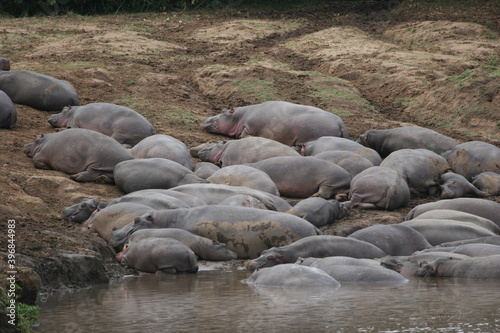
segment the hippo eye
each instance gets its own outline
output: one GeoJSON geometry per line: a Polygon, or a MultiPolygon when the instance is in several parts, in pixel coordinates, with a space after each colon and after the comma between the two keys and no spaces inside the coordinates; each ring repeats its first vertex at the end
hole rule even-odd
{"type": "Polygon", "coordinates": [[[85,203],[81,203],[80,208],[86,208],[87,206],[87,204],[85,203]]]}

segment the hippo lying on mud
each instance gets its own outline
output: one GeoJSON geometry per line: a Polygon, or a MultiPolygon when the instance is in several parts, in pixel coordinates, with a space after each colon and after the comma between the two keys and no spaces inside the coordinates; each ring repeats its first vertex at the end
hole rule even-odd
{"type": "Polygon", "coordinates": [[[134,158],[165,158],[178,163],[191,170],[193,169],[192,159],[187,146],[179,140],[169,135],[159,134],[154,134],[143,139],[130,150],[134,158]]]}
{"type": "Polygon", "coordinates": [[[463,176],[452,172],[447,172],[441,176],[441,198],[446,199],[461,197],[485,197],[489,195],[489,194],[478,189],[463,176]]]}
{"type": "Polygon", "coordinates": [[[477,175],[472,178],[472,183],[475,187],[484,192],[490,195],[500,195],[500,174],[495,172],[484,172],[477,175]]]}
{"type": "Polygon", "coordinates": [[[126,250],[121,260],[122,264],[143,272],[152,273],[196,273],[198,270],[197,258],[194,252],[182,243],[172,238],[146,238],[131,244],[126,250]]]}
{"type": "Polygon", "coordinates": [[[6,93],[14,103],[30,106],[36,109],[46,111],[58,111],[69,105],[79,105],[78,95],[75,89],[69,82],[31,71],[18,70],[12,71],[0,71],[0,89],[6,93]]]}
{"type": "Polygon", "coordinates": [[[156,133],[155,128],[141,115],[135,111],[127,107],[109,103],[92,103],[82,106],[65,106],[59,114],[55,114],[49,117],[48,121],[53,127],[60,128],[83,128],[96,131],[109,136],[128,148],[132,147],[138,143],[143,139],[156,133]]]}
{"type": "Polygon", "coordinates": [[[292,208],[287,213],[303,218],[319,228],[326,225],[331,224],[342,218],[346,217],[348,212],[347,209],[336,200],[328,200],[318,197],[311,197],[300,201],[292,208]]]}
{"type": "Polygon", "coordinates": [[[298,150],[307,142],[325,136],[349,137],[348,131],[341,118],[334,114],[315,107],[280,101],[270,101],[259,104],[223,110],[221,114],[205,119],[203,127],[209,132],[222,134],[233,137],[242,138],[249,136],[256,136],[271,139],[296,148],[298,150]]]}
{"type": "Polygon", "coordinates": [[[0,89],[0,128],[6,128],[8,129],[13,128],[17,120],[17,112],[15,107],[12,101],[8,95],[0,89]]]}
{"type": "Polygon", "coordinates": [[[24,147],[24,151],[27,156],[32,157],[35,167],[41,169],[52,169],[71,174],[71,179],[80,182],[90,182],[97,181],[107,183],[113,183],[113,171],[116,164],[123,161],[132,159],[132,154],[115,140],[103,134],[93,131],[85,129],[72,129],[54,133],[43,134],[37,137],[35,141],[28,144],[24,147]]]}

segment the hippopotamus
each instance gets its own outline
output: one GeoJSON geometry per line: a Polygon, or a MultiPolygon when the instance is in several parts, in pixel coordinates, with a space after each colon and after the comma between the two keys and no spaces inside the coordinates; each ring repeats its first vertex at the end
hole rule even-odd
{"type": "Polygon", "coordinates": [[[483,217],[492,221],[500,226],[500,214],[498,213],[500,210],[500,203],[485,199],[475,198],[457,198],[453,199],[447,199],[418,205],[409,212],[405,218],[405,220],[410,220],[425,212],[436,209],[448,209],[460,211],[483,217]]]}
{"type": "Polygon", "coordinates": [[[301,152],[303,156],[312,156],[329,151],[345,151],[357,154],[369,160],[374,166],[378,166],[382,161],[382,159],[376,150],[366,147],[355,141],[345,138],[328,136],[324,136],[312,141],[308,142],[302,147],[301,152]]]}
{"type": "Polygon", "coordinates": [[[303,218],[319,228],[329,224],[333,224],[334,222],[347,216],[347,209],[340,204],[337,200],[328,200],[318,197],[311,197],[302,200],[296,204],[291,209],[286,212],[287,213],[303,218]]]}
{"type": "Polygon", "coordinates": [[[26,105],[39,110],[48,111],[57,111],[61,110],[68,105],[79,105],[79,101],[77,92],[71,84],[64,80],[60,80],[50,76],[31,71],[21,70],[16,70],[12,71],[0,71],[0,90],[4,91],[14,103],[26,105]]]}
{"type": "Polygon", "coordinates": [[[98,209],[102,209],[106,207],[108,203],[102,201],[96,198],[84,198],[81,203],[76,204],[71,206],[65,207],[61,214],[63,219],[69,221],[78,223],[82,223],[86,221],[92,214],[92,213],[98,209]]]}
{"type": "Polygon", "coordinates": [[[402,222],[401,224],[414,229],[423,235],[431,245],[435,246],[446,242],[469,239],[487,236],[492,236],[496,234],[492,231],[476,224],[469,222],[433,219],[416,219],[402,222]]]}
{"type": "Polygon", "coordinates": [[[224,205],[242,207],[246,207],[264,209],[275,210],[275,206],[266,206],[266,203],[260,200],[253,196],[246,194],[237,194],[232,196],[231,196],[219,203],[219,205],[224,205]]]}
{"type": "Polygon", "coordinates": [[[358,154],[351,152],[347,151],[331,150],[312,155],[313,157],[331,162],[336,164],[348,171],[352,178],[362,171],[370,167],[374,166],[372,162],[358,154]]]}
{"type": "Polygon", "coordinates": [[[466,258],[461,260],[455,260],[447,258],[440,258],[432,262],[425,264],[417,270],[417,276],[430,277],[461,278],[462,279],[500,279],[500,255],[493,255],[491,256],[466,258]]]}
{"type": "Polygon", "coordinates": [[[276,185],[281,196],[296,198],[306,198],[312,196],[318,196],[325,199],[334,198],[336,195],[348,192],[351,180],[350,174],[344,169],[333,163],[311,157],[297,156],[282,156],[269,158],[249,165],[266,173],[276,185]]]}
{"type": "Polygon", "coordinates": [[[470,141],[456,146],[452,149],[441,154],[449,163],[453,171],[472,181],[474,176],[484,172],[494,172],[500,175],[500,148],[492,144],[480,141],[470,141]]]}
{"type": "Polygon", "coordinates": [[[500,195],[500,174],[495,172],[484,172],[479,174],[472,177],[472,183],[475,187],[491,196],[500,195]]]}
{"type": "Polygon", "coordinates": [[[321,231],[305,220],[290,214],[254,208],[237,207],[218,205],[210,205],[185,209],[161,210],[149,212],[135,219],[134,222],[117,231],[113,232],[111,242],[114,247],[119,247],[125,243],[130,235],[139,230],[153,228],[180,228],[201,236],[217,240],[226,244],[228,248],[240,255],[249,255],[248,251],[259,251],[259,246],[267,248],[275,243],[286,242],[290,239],[294,240],[309,236],[321,234],[321,231]],[[268,238],[266,233],[272,233],[268,238]],[[254,240],[259,244],[253,244],[254,240]]]}
{"type": "Polygon", "coordinates": [[[143,139],[156,133],[155,128],[144,117],[134,110],[127,107],[109,103],[92,103],[82,106],[67,106],[58,114],[54,114],[48,118],[50,125],[56,128],[83,128],[93,130],[109,136],[116,140],[127,148],[131,148],[143,139]]]}
{"type": "Polygon", "coordinates": [[[166,228],[164,229],[147,229],[139,230],[131,235],[127,244],[125,244],[124,248],[118,257],[119,261],[125,255],[130,244],[146,238],[172,238],[179,241],[191,249],[199,259],[214,261],[226,261],[238,258],[237,257],[236,253],[228,249],[225,244],[218,241],[195,235],[183,229],[171,228],[166,228]]]}
{"type": "Polygon", "coordinates": [[[396,171],[407,183],[410,189],[411,194],[418,196],[437,195],[440,191],[440,179],[443,174],[450,170],[450,166],[444,158],[432,151],[425,149],[400,149],[387,156],[379,166],[390,168],[396,171]]]}
{"type": "Polygon", "coordinates": [[[334,136],[348,138],[349,134],[345,125],[339,116],[312,106],[301,105],[283,101],[270,101],[259,104],[223,110],[221,114],[205,119],[203,126],[208,132],[226,135],[231,137],[242,138],[249,136],[256,136],[271,139],[296,148],[298,150],[307,142],[323,136],[334,136]]]}
{"type": "Polygon", "coordinates": [[[0,128],[5,128],[9,129],[13,128],[17,120],[17,112],[15,107],[12,101],[8,95],[0,89],[0,128]]]}
{"type": "Polygon", "coordinates": [[[55,133],[43,134],[37,137],[35,141],[28,144],[24,147],[24,152],[27,156],[32,157],[35,167],[41,169],[52,169],[70,174],[72,179],[79,182],[90,182],[97,181],[107,183],[113,183],[113,171],[116,164],[133,158],[130,152],[115,140],[103,134],[91,130],[83,129],[71,129],[55,133]]]}
{"type": "Polygon", "coordinates": [[[419,251],[430,248],[432,246],[422,234],[410,227],[398,224],[385,225],[377,224],[356,231],[348,236],[348,238],[353,238],[373,244],[383,250],[387,255],[400,256],[410,255],[417,251],[419,251]]]}
{"type": "Polygon", "coordinates": [[[148,189],[144,190],[136,191],[114,199],[108,204],[111,205],[124,202],[134,202],[146,205],[158,210],[166,209],[187,208],[202,206],[208,205],[205,201],[195,196],[185,193],[161,189],[148,189]]]}
{"type": "Polygon", "coordinates": [[[0,57],[0,71],[9,71],[10,69],[10,63],[9,59],[2,57],[0,57]]]}
{"type": "Polygon", "coordinates": [[[413,218],[414,219],[435,219],[460,221],[473,223],[486,228],[496,233],[500,233],[500,227],[490,220],[476,215],[456,210],[446,209],[434,209],[423,213],[413,218]]]}
{"type": "Polygon", "coordinates": [[[353,258],[345,263],[339,263],[346,260],[339,261],[336,257],[327,257],[325,258],[308,258],[302,261],[300,265],[317,268],[322,270],[342,284],[347,283],[404,283],[409,280],[396,272],[379,265],[367,263],[360,259],[353,258]]]}
{"type": "Polygon", "coordinates": [[[270,139],[259,137],[248,137],[237,140],[225,141],[220,141],[216,143],[205,143],[190,149],[191,156],[200,158],[203,161],[211,162],[222,167],[240,164],[251,163],[272,157],[283,156],[300,156],[300,154],[291,147],[270,139]]]}
{"type": "Polygon", "coordinates": [[[151,207],[145,205],[132,202],[128,202],[111,205],[109,205],[102,209],[96,209],[82,226],[96,231],[100,237],[109,242],[111,233],[122,228],[133,221],[136,217],[144,214],[152,209],[151,207]]]}
{"type": "Polygon", "coordinates": [[[246,263],[247,269],[252,270],[273,266],[286,263],[295,263],[299,257],[305,258],[312,257],[322,258],[332,256],[346,256],[356,258],[366,258],[371,259],[376,258],[380,258],[386,255],[384,251],[372,244],[352,238],[338,236],[322,235],[312,236],[301,239],[291,244],[280,247],[274,247],[264,251],[257,259],[251,260],[246,263]]]}
{"type": "Polygon", "coordinates": [[[132,156],[137,159],[142,158],[165,158],[178,163],[191,170],[193,170],[193,166],[192,159],[187,146],[179,140],[169,135],[161,134],[154,134],[143,139],[133,147],[131,149],[132,156]]]}
{"type": "Polygon", "coordinates": [[[171,238],[146,238],[133,243],[127,248],[121,260],[122,264],[143,272],[152,273],[196,273],[198,269],[197,257],[192,250],[178,240],[171,238]]]}
{"type": "Polygon", "coordinates": [[[373,129],[367,131],[358,138],[357,142],[367,147],[374,149],[384,158],[393,152],[402,149],[426,149],[439,154],[452,149],[459,144],[455,140],[430,129],[419,127],[401,127],[397,128],[381,130],[373,129]]]}
{"type": "Polygon", "coordinates": [[[410,191],[408,186],[404,179],[395,171],[389,168],[378,166],[373,166],[361,172],[352,179],[348,196],[348,201],[341,204],[347,209],[351,209],[352,207],[373,208],[391,210],[406,206],[410,200],[410,191]]]}
{"type": "Polygon", "coordinates": [[[209,178],[212,174],[221,169],[220,168],[220,167],[210,162],[206,162],[202,161],[197,163],[196,163],[194,167],[194,173],[201,178],[205,179],[209,178]]]}
{"type": "Polygon", "coordinates": [[[219,184],[189,184],[176,187],[165,191],[180,192],[194,196],[195,196],[201,199],[209,205],[216,205],[229,197],[240,194],[253,196],[265,204],[270,209],[282,212],[288,211],[292,206],[286,201],[280,197],[273,195],[269,193],[242,186],[234,186],[219,184]]]}
{"type": "Polygon", "coordinates": [[[450,199],[460,197],[485,197],[489,195],[489,194],[478,189],[463,176],[452,172],[447,172],[441,176],[441,198],[446,199],[450,199]]]}
{"type": "Polygon", "coordinates": [[[495,255],[500,255],[500,245],[481,243],[471,243],[469,244],[465,244],[454,246],[437,246],[433,248],[429,249],[429,251],[439,251],[460,254],[466,255],[470,257],[475,257],[495,255]]]}
{"type": "Polygon", "coordinates": [[[211,175],[207,180],[208,181],[215,184],[223,184],[237,186],[243,186],[259,190],[278,196],[280,195],[276,185],[270,177],[265,172],[247,165],[231,165],[222,168],[211,175]]]}
{"type": "Polygon", "coordinates": [[[340,286],[340,283],[322,270],[314,267],[304,266],[293,264],[285,264],[277,266],[264,268],[256,271],[248,278],[241,282],[254,286],[261,287],[275,287],[308,288],[318,287],[325,288],[336,288],[340,286]]]}
{"type": "Polygon", "coordinates": [[[144,159],[134,159],[121,162],[116,165],[114,171],[114,175],[115,183],[122,192],[127,193],[147,189],[167,189],[186,184],[199,183],[208,183],[208,181],[197,176],[189,169],[171,160],[163,158],[146,158],[144,159]]]}
{"type": "Polygon", "coordinates": [[[500,246],[500,236],[496,235],[494,236],[489,236],[476,238],[472,239],[455,241],[451,242],[442,243],[435,247],[455,247],[460,245],[473,244],[491,244],[500,246]]]}

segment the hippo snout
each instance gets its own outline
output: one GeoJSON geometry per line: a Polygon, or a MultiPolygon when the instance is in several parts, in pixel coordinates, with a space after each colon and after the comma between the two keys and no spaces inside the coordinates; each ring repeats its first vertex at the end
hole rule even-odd
{"type": "Polygon", "coordinates": [[[215,115],[217,116],[210,117],[205,119],[203,123],[203,127],[206,131],[211,132],[215,132],[215,131],[218,127],[218,122],[220,115],[215,115]]]}
{"type": "Polygon", "coordinates": [[[258,269],[259,268],[259,264],[254,260],[249,260],[247,261],[246,261],[244,265],[245,265],[246,269],[250,271],[254,271],[258,269]]]}
{"type": "Polygon", "coordinates": [[[27,144],[26,144],[23,150],[24,153],[29,157],[33,157],[34,154],[33,153],[34,142],[32,142],[27,144]]]}
{"type": "Polygon", "coordinates": [[[55,127],[59,127],[57,125],[57,123],[59,116],[58,114],[54,114],[49,117],[48,121],[51,126],[55,128],[55,127]]]}

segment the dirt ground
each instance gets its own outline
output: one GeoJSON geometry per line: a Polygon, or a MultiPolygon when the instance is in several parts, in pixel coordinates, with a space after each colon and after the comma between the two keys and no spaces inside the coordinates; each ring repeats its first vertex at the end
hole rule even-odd
{"type": "MultiPolygon", "coordinates": [[[[204,132],[200,124],[204,118],[217,114],[224,108],[247,105],[270,100],[282,100],[316,106],[342,116],[354,140],[368,129],[415,125],[431,128],[462,142],[479,139],[500,146],[500,77],[499,14],[498,1],[471,2],[469,6],[455,5],[451,7],[418,1],[406,1],[391,10],[369,1],[362,5],[353,5],[350,1],[330,2],[315,7],[280,10],[248,9],[182,13],[177,12],[84,17],[72,14],[62,16],[12,19],[0,18],[0,55],[11,60],[11,69],[31,70],[69,81],[77,90],[82,105],[94,102],[108,102],[127,106],[141,113],[154,125],[159,133],[172,135],[190,146],[228,138],[204,132]]],[[[61,277],[72,272],[64,269],[63,255],[77,254],[100,257],[109,279],[128,272],[115,261],[111,250],[93,232],[83,232],[79,226],[62,220],[59,215],[62,209],[87,197],[95,197],[107,200],[123,195],[115,186],[73,182],[65,173],[37,169],[21,149],[38,134],[56,131],[46,122],[51,113],[17,105],[18,121],[13,130],[0,130],[0,208],[2,245],[7,235],[7,219],[15,219],[17,263],[33,267],[41,276],[45,288],[82,287],[91,283],[87,278],[61,277]]],[[[439,198],[412,198],[409,207],[390,212],[354,209],[348,217],[324,229],[326,234],[347,235],[360,228],[377,223],[398,223],[413,206],[439,198]]]]}

